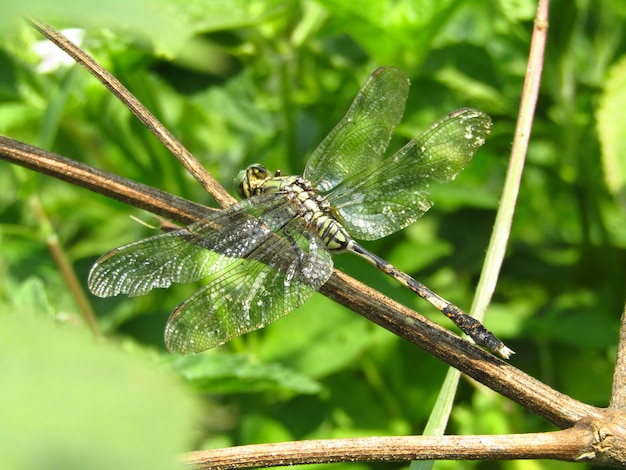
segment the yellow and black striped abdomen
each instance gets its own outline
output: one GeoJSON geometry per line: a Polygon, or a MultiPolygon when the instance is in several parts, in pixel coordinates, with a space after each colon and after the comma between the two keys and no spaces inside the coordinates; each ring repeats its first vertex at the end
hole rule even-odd
{"type": "Polygon", "coordinates": [[[309,228],[319,236],[330,251],[339,252],[345,250],[352,239],[347,232],[336,219],[332,216],[329,203],[321,196],[311,189],[310,183],[302,177],[289,184],[285,185],[282,189],[288,199],[292,204],[297,213],[306,223],[309,228]]]}

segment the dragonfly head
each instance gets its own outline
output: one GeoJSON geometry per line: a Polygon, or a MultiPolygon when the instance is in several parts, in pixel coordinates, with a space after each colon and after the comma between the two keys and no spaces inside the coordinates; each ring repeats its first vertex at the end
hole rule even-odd
{"type": "Polygon", "coordinates": [[[257,194],[261,193],[264,185],[272,176],[270,172],[263,166],[259,164],[253,164],[238,173],[234,179],[235,188],[238,194],[242,198],[248,198],[257,194]]]}

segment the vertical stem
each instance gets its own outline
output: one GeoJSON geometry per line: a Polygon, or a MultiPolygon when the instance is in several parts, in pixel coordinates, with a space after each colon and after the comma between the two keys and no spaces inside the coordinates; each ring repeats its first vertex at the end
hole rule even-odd
{"type": "MultiPolygon", "coordinates": [[[[497,215],[474,300],[470,310],[470,315],[482,322],[496,286],[509,237],[527,149],[538,95],[546,41],[548,24],[549,0],[539,0],[529,54],[529,58],[512,151],[500,206],[497,215]]],[[[460,375],[458,370],[450,369],[425,430],[425,435],[443,435],[448,417],[440,411],[447,410],[449,415],[460,375]]],[[[411,463],[410,470],[431,470],[433,461],[415,461],[411,463]]]]}
{"type": "Polygon", "coordinates": [[[494,229],[487,252],[485,263],[470,314],[481,321],[484,319],[485,313],[493,295],[507,246],[527,150],[529,141],[540,84],[548,26],[548,14],[549,0],[539,0],[529,55],[529,60],[519,111],[512,151],[500,206],[495,220],[494,229]]]}

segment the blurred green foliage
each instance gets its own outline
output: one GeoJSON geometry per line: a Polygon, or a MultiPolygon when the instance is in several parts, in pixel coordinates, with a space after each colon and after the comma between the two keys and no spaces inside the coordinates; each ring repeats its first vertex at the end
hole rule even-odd
{"type": "MultiPolygon", "coordinates": [[[[301,172],[309,154],[345,113],[360,85],[377,66],[391,65],[404,69],[413,82],[405,116],[391,145],[391,151],[453,109],[470,105],[491,114],[495,126],[486,144],[455,182],[435,190],[435,206],[422,220],[400,233],[366,245],[461,307],[469,308],[501,193],[525,71],[535,5],[531,0],[455,1],[234,0],[61,2],[3,2],[0,6],[0,133],[202,203],[212,204],[207,195],[147,130],[93,78],[76,66],[59,65],[44,73],[33,47],[41,38],[18,15],[31,12],[59,28],[84,28],[82,46],[119,79],[228,187],[236,171],[255,161],[288,174],[301,172]]],[[[596,2],[553,0],[542,87],[506,262],[485,324],[517,352],[511,363],[563,392],[593,405],[607,406],[626,282],[626,217],[623,115],[625,90],[626,8],[621,0],[596,2]]],[[[447,366],[319,295],[279,322],[196,357],[167,357],[162,345],[162,331],[169,313],[194,287],[177,286],[139,298],[90,299],[107,338],[123,338],[133,354],[148,347],[161,359],[152,366],[176,370],[205,407],[187,427],[201,430],[187,448],[191,449],[279,440],[421,433],[447,366]]],[[[63,359],[68,369],[46,374],[55,336],[70,328],[82,333],[77,306],[45,245],[49,234],[33,213],[33,204],[40,201],[84,288],[87,271],[99,254],[154,232],[128,218],[131,214],[151,223],[151,215],[0,161],[0,315],[48,323],[51,317],[63,325],[43,333],[28,322],[0,329],[0,368],[11,367],[15,347],[17,359],[29,349],[37,352],[20,373],[35,377],[23,399],[25,407],[54,406],[47,391],[54,381],[93,396],[94,410],[100,400],[77,365],[85,359],[80,347],[63,359]]],[[[496,395],[463,381],[448,433],[505,433],[550,430],[551,425],[496,395]]],[[[334,258],[337,267],[449,327],[440,314],[363,262],[347,255],[334,258]]],[[[146,431],[171,427],[168,416],[155,413],[144,421],[146,431]]],[[[107,436],[83,434],[95,448],[107,436]]],[[[563,464],[536,461],[527,465],[555,468],[563,464]]],[[[440,466],[478,467],[484,464],[454,462],[440,466]]],[[[353,468],[391,468],[399,465],[352,465],[353,468]]],[[[159,386],[145,392],[170,399],[159,386]]],[[[113,378],[116,387],[126,387],[124,378],[113,378]]],[[[0,409],[10,396],[1,390],[0,409]]]]}

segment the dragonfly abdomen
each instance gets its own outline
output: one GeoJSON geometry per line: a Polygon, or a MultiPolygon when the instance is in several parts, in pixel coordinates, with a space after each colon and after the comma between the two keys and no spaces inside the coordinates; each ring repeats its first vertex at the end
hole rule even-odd
{"type": "Polygon", "coordinates": [[[323,214],[316,218],[316,224],[314,228],[326,246],[331,251],[340,252],[345,251],[352,240],[343,227],[338,221],[331,216],[323,214]]]}
{"type": "Polygon", "coordinates": [[[328,249],[335,252],[344,251],[352,239],[343,227],[332,215],[330,205],[326,199],[311,189],[311,185],[305,178],[298,178],[290,184],[284,186],[283,190],[287,198],[293,205],[297,213],[306,223],[308,227],[320,237],[328,249]]]}

